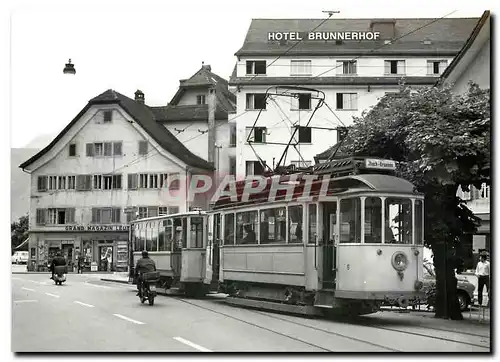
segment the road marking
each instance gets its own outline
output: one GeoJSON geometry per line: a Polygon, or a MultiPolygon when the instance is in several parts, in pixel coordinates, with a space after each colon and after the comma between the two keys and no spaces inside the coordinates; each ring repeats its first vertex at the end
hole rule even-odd
{"type": "Polygon", "coordinates": [[[24,280],[22,278],[14,277],[10,278],[13,280],[24,280]]]}
{"type": "Polygon", "coordinates": [[[117,317],[128,321],[133,323],[140,324],[144,324],[143,322],[137,321],[132,319],[119,314],[112,314],[117,317]]]}
{"type": "Polygon", "coordinates": [[[85,306],[93,308],[95,306],[88,304],[78,301],[74,301],[75,303],[85,306]]]}
{"type": "Polygon", "coordinates": [[[46,285],[46,282],[42,282],[31,280],[27,280],[29,281],[37,284],[46,285]]]}
{"type": "Polygon", "coordinates": [[[16,300],[18,301],[14,301],[14,303],[26,303],[33,302],[37,302],[37,300],[16,300]]]}
{"type": "Polygon", "coordinates": [[[112,287],[107,286],[92,284],[87,281],[86,280],[85,284],[90,286],[103,288],[107,288],[108,289],[112,287]]]}
{"type": "Polygon", "coordinates": [[[35,290],[28,288],[22,287],[23,291],[24,290],[35,292],[35,290]]]}
{"type": "Polygon", "coordinates": [[[58,295],[53,294],[49,293],[44,293],[47,295],[57,298],[61,297],[58,295]]]}
{"type": "Polygon", "coordinates": [[[212,352],[212,351],[204,347],[198,345],[183,338],[179,337],[172,338],[180,342],[198,350],[204,352],[212,352]]]}

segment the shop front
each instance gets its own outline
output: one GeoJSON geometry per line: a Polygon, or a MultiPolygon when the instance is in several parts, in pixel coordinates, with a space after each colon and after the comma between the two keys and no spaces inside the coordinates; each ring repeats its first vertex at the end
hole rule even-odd
{"type": "Polygon", "coordinates": [[[128,271],[128,225],[98,226],[90,226],[67,226],[62,230],[30,232],[30,252],[29,269],[37,271],[48,271],[51,262],[58,251],[66,258],[70,271],[76,271],[80,260],[82,267],[82,271],[103,272],[128,271]]]}

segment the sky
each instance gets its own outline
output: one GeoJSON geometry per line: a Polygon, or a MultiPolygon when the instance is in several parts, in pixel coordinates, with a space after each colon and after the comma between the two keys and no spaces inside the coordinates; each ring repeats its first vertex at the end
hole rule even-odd
{"type": "Polygon", "coordinates": [[[491,1],[478,1],[459,8],[455,2],[421,0],[417,9],[411,9],[407,2],[387,1],[370,1],[360,6],[340,7],[338,2],[326,1],[268,1],[254,0],[250,7],[248,1],[191,1],[172,2],[146,1],[137,2],[125,1],[45,1],[38,3],[31,1],[15,2],[10,11],[10,106],[11,147],[16,148],[29,146],[42,147],[74,118],[90,99],[111,88],[132,98],[138,88],[145,93],[146,104],[153,106],[166,105],[176,92],[180,79],[188,78],[201,67],[202,62],[211,65],[212,71],[226,79],[230,76],[236,61],[234,54],[242,45],[252,18],[326,18],[325,10],[341,11],[331,18],[419,17],[438,18],[456,10],[450,17],[480,17],[484,10],[491,9],[491,1]],[[75,66],[76,75],[64,75],[62,70],[70,57],[75,66]]]}

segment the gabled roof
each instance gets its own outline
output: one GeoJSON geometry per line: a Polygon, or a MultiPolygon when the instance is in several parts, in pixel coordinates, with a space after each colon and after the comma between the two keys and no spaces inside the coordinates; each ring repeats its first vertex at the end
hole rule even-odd
{"type": "Polygon", "coordinates": [[[131,99],[113,90],[109,89],[95,98],[91,99],[85,107],[79,113],[56,137],[50,144],[18,167],[25,168],[48,152],[80,118],[91,106],[102,104],[117,104],[129,114],[135,121],[140,126],[165,150],[181,160],[190,166],[207,170],[213,170],[214,168],[210,163],[192,153],[167,129],[155,121],[154,114],[148,106],[131,99]]]}
{"type": "MultiPolygon", "coordinates": [[[[309,55],[366,55],[369,51],[372,56],[383,55],[397,55],[410,54],[436,56],[455,55],[460,49],[478,20],[477,18],[454,18],[432,19],[412,18],[414,19],[391,19],[394,23],[394,39],[402,38],[388,45],[384,45],[384,37],[376,41],[371,40],[357,41],[342,41],[341,45],[333,41],[310,41],[305,39],[288,52],[289,48],[298,42],[290,41],[281,44],[277,41],[268,41],[268,32],[296,32],[304,34],[310,32],[321,24],[325,19],[253,19],[246,36],[243,46],[236,52],[235,56],[272,56],[283,55],[284,51],[288,51],[286,56],[309,55]],[[431,44],[423,44],[423,40],[430,40],[431,44]]],[[[370,31],[371,23],[378,19],[330,19],[323,23],[315,32],[363,32],[370,31]]]]}
{"type": "Polygon", "coordinates": [[[490,11],[486,10],[483,14],[479,20],[478,20],[469,37],[458,54],[456,56],[440,77],[440,81],[449,77],[458,64],[463,61],[464,57],[469,50],[477,39],[480,33],[484,26],[488,21],[490,17],[490,11]]]}
{"type": "MultiPolygon", "coordinates": [[[[150,108],[154,115],[155,120],[158,122],[189,121],[203,121],[207,122],[208,118],[208,105],[204,104],[205,105],[190,105],[172,106],[172,105],[156,107],[150,107],[150,108]]],[[[217,105],[215,115],[215,120],[228,120],[228,113],[223,110],[220,105],[217,105]]]]}
{"type": "Polygon", "coordinates": [[[321,161],[321,160],[325,160],[332,156],[333,153],[336,152],[334,157],[331,159],[336,159],[349,157],[351,155],[348,155],[338,150],[341,144],[342,143],[337,143],[332,146],[326,150],[321,153],[314,156],[315,162],[317,163],[321,161]]]}

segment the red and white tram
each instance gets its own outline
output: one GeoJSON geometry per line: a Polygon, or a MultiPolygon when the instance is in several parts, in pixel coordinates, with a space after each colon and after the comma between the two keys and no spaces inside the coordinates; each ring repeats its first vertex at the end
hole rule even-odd
{"type": "MultiPolygon", "coordinates": [[[[422,299],[423,261],[423,228],[424,196],[414,191],[414,186],[406,180],[394,176],[395,161],[361,157],[353,157],[315,166],[312,172],[291,173],[266,179],[267,184],[244,197],[244,191],[258,184],[244,181],[235,182],[236,197],[227,195],[219,198],[208,213],[208,256],[214,244],[220,246],[219,282],[223,290],[229,294],[228,301],[233,304],[304,313],[315,313],[326,308],[356,315],[376,312],[384,301],[405,306],[422,299]],[[281,186],[288,185],[289,190],[277,190],[275,200],[269,201],[277,178],[281,186]]],[[[212,270],[207,270],[206,278],[210,279],[212,270]]]]}

